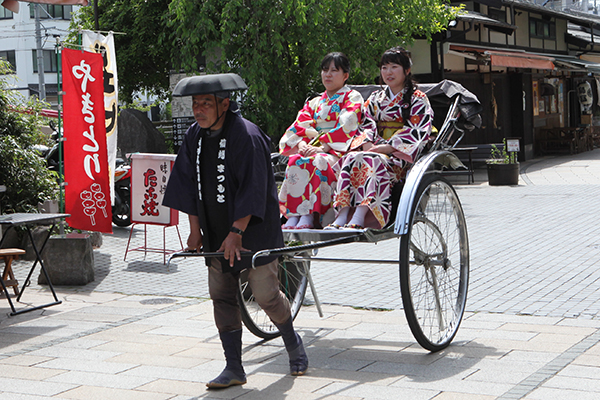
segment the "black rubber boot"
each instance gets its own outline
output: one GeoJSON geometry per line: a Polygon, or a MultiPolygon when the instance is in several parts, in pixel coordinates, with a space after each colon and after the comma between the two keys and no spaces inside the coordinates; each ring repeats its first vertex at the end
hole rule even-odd
{"type": "Polygon", "coordinates": [[[237,385],[242,385],[247,382],[245,372],[242,366],[242,349],[242,329],[239,330],[219,333],[226,360],[226,366],[219,376],[207,383],[207,387],[211,389],[217,389],[237,385]]]}
{"type": "Polygon", "coordinates": [[[291,316],[288,321],[282,324],[275,324],[280,331],[289,356],[290,371],[292,376],[304,375],[308,368],[308,359],[301,338],[294,330],[291,316]]]}

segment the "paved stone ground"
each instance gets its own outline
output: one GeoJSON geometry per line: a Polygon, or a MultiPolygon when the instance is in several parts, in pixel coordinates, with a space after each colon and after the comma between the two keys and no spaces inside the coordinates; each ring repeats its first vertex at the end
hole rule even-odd
{"type": "MultiPolygon", "coordinates": [[[[600,182],[600,149],[574,156],[550,157],[523,164],[520,186],[492,188],[485,183],[485,171],[477,170],[476,184],[456,186],[466,214],[471,248],[471,279],[466,313],[453,345],[435,355],[417,346],[401,310],[396,266],[312,263],[313,274],[326,316],[319,318],[310,296],[295,322],[307,347],[312,366],[308,376],[293,378],[287,375],[286,356],[280,339],[264,342],[244,331],[244,359],[250,382],[246,385],[218,392],[205,391],[203,384],[221,370],[223,363],[206,288],[206,271],[198,259],[178,260],[166,269],[162,254],[131,252],[123,262],[129,229],[115,228],[115,234],[104,236],[104,245],[95,251],[96,281],[80,288],[57,288],[63,304],[13,317],[0,314],[0,398],[11,400],[86,399],[136,400],[249,399],[319,399],[342,400],[365,399],[489,400],[493,399],[560,400],[600,399],[600,291],[598,267],[600,239],[596,239],[600,182]],[[366,310],[362,308],[393,309],[389,311],[366,310]]],[[[322,250],[320,255],[397,259],[398,244],[395,239],[376,244],[355,244],[322,250]]],[[[18,308],[49,301],[48,288],[37,286],[35,277],[18,308]]],[[[148,248],[162,245],[162,227],[148,227],[148,248]]],[[[142,226],[135,226],[131,247],[142,246],[144,238],[142,226]]],[[[177,248],[175,228],[167,228],[166,248],[177,248]]],[[[22,280],[30,262],[15,262],[17,278],[22,280]]],[[[180,225],[182,238],[187,237],[187,224],[183,219],[180,225]]],[[[2,301],[3,314],[9,310],[2,301]]]]}
{"type": "MultiPolygon", "coordinates": [[[[471,254],[471,270],[467,310],[545,316],[600,318],[600,239],[598,232],[600,201],[600,149],[578,155],[550,157],[524,163],[519,186],[487,186],[484,170],[477,170],[476,184],[466,185],[457,180],[456,188],[466,214],[471,254]]],[[[126,294],[195,297],[208,297],[205,268],[200,258],[175,259],[168,269],[163,263],[163,254],[130,251],[123,262],[130,229],[114,227],[113,235],[105,235],[102,248],[95,250],[96,280],[82,289],[126,294]]],[[[382,264],[353,264],[312,262],[312,271],[319,298],[323,303],[369,308],[397,309],[402,307],[398,279],[398,266],[382,264]]],[[[358,243],[321,249],[318,256],[350,258],[398,259],[399,240],[392,239],[375,244],[358,243]]],[[[147,247],[154,248],[162,247],[164,230],[167,249],[180,249],[176,227],[165,228],[148,225],[147,230],[147,247]]],[[[144,225],[134,225],[130,248],[144,246],[144,225]]],[[[179,230],[184,243],[189,231],[186,216],[181,215],[179,230]]],[[[311,293],[307,292],[307,304],[313,303],[311,293]]],[[[22,272],[28,268],[15,268],[22,272]]]]}

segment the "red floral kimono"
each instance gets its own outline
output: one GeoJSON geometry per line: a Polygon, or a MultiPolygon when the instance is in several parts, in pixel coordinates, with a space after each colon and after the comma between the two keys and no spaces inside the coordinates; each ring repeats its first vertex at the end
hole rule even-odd
{"type": "Polygon", "coordinates": [[[282,185],[279,195],[281,208],[287,217],[292,216],[308,215],[315,212],[322,215],[331,208],[337,178],[332,168],[339,158],[347,152],[353,137],[357,134],[359,123],[361,119],[363,100],[361,94],[345,86],[334,95],[330,97],[325,93],[307,102],[299,112],[295,122],[287,129],[279,144],[280,152],[285,155],[291,154],[286,172],[286,177],[282,185]],[[326,153],[319,153],[314,156],[306,157],[294,153],[301,141],[316,146],[328,145],[331,149],[326,153]]]}

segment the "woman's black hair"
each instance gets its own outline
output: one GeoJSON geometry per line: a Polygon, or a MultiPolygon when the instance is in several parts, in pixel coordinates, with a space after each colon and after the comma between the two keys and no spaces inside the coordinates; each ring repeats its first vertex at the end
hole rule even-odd
{"type": "MultiPolygon", "coordinates": [[[[406,49],[399,47],[394,47],[385,51],[382,56],[379,64],[379,68],[386,64],[392,63],[401,65],[405,71],[409,70],[413,64],[409,53],[406,49]]],[[[410,116],[410,111],[412,104],[412,96],[417,87],[411,71],[411,72],[406,75],[404,86],[405,85],[406,90],[403,96],[403,101],[402,116],[404,121],[407,121],[410,116]]]]}
{"type": "Polygon", "coordinates": [[[327,70],[332,61],[337,69],[341,69],[343,72],[348,73],[350,72],[350,62],[348,58],[344,53],[338,52],[331,52],[326,55],[321,62],[321,70],[327,70]]]}

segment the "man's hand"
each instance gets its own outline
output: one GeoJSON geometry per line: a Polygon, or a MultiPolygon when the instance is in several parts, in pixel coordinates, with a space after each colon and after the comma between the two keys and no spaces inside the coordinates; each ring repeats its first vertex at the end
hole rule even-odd
{"type": "Polygon", "coordinates": [[[202,248],[202,235],[198,217],[193,215],[189,215],[188,217],[190,225],[190,234],[187,241],[187,246],[186,251],[193,251],[200,252],[202,248]]]}
{"type": "Polygon", "coordinates": [[[242,236],[234,232],[230,232],[223,242],[221,246],[218,250],[218,252],[224,252],[224,258],[229,261],[230,266],[233,267],[235,260],[241,261],[241,251],[250,251],[242,247],[242,236]]]}
{"type": "MultiPolygon", "coordinates": [[[[229,232],[228,236],[225,239],[217,251],[224,253],[224,258],[229,261],[230,266],[233,267],[235,260],[241,261],[241,251],[250,251],[242,247],[242,237],[240,234],[233,232],[229,232]]],[[[251,218],[251,215],[247,215],[247,216],[239,219],[233,222],[232,226],[243,232],[246,229],[251,218]]]]}
{"type": "Polygon", "coordinates": [[[200,252],[202,248],[202,235],[200,231],[191,231],[189,236],[187,240],[187,246],[186,251],[193,251],[200,252]]]}

